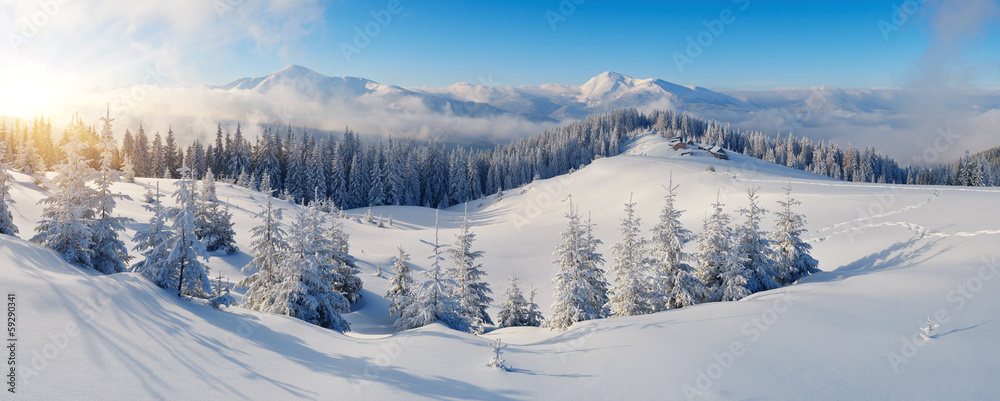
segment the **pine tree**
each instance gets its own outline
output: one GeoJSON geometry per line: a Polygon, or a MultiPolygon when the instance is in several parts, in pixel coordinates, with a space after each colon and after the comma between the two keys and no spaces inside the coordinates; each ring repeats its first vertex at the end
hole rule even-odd
{"type": "Polygon", "coordinates": [[[389,311],[390,315],[399,315],[412,303],[414,295],[414,281],[412,277],[412,269],[409,262],[410,256],[404,250],[402,246],[398,247],[399,253],[395,259],[393,267],[394,277],[389,280],[386,297],[390,302],[389,311]]]}
{"type": "Polygon", "coordinates": [[[723,292],[722,274],[727,270],[727,263],[733,261],[732,232],[729,227],[730,217],[723,212],[723,203],[717,199],[716,203],[712,204],[713,213],[704,220],[703,232],[698,238],[698,267],[697,271],[700,278],[705,284],[707,297],[706,301],[713,302],[722,300],[723,292]]]}
{"type": "Polygon", "coordinates": [[[8,173],[8,167],[4,162],[5,155],[7,154],[5,142],[0,141],[0,235],[16,236],[19,231],[13,220],[14,219],[8,205],[15,203],[13,199],[10,195],[12,177],[8,173]]]}
{"type": "MultiPolygon", "coordinates": [[[[272,197],[268,195],[265,199],[265,204],[261,212],[253,217],[260,220],[262,224],[252,229],[251,254],[253,259],[246,265],[241,270],[248,275],[236,285],[246,289],[243,299],[243,307],[260,311],[264,311],[278,295],[274,291],[280,277],[282,260],[289,247],[285,240],[286,234],[281,225],[282,209],[273,207],[272,197]]],[[[268,176],[264,175],[264,181],[268,182],[268,176]]]]}
{"type": "Polygon", "coordinates": [[[591,224],[583,224],[577,212],[571,204],[570,211],[566,216],[569,221],[567,229],[561,234],[563,242],[556,249],[554,263],[559,267],[559,271],[553,281],[554,286],[552,312],[548,324],[553,329],[566,329],[577,322],[605,317],[604,305],[608,302],[606,284],[603,279],[603,271],[597,266],[603,261],[594,249],[599,242],[592,238],[591,224]]]}
{"type": "Polygon", "coordinates": [[[191,177],[191,170],[184,165],[180,170],[180,178],[174,185],[178,187],[173,194],[176,201],[176,206],[158,211],[150,225],[149,233],[140,240],[137,249],[143,251],[147,258],[132,269],[141,273],[163,289],[176,289],[178,296],[187,295],[204,298],[211,294],[211,283],[208,275],[209,269],[199,259],[208,259],[204,244],[196,236],[196,217],[197,205],[194,190],[195,184],[191,177]],[[161,219],[169,219],[172,223],[170,230],[160,229],[155,231],[152,226],[162,225],[161,219]]]}
{"type": "Polygon", "coordinates": [[[677,209],[675,205],[676,188],[670,180],[661,210],[659,223],[653,228],[652,249],[653,261],[655,269],[651,291],[655,294],[654,301],[654,306],[657,311],[676,308],[681,308],[702,302],[705,298],[705,286],[693,273],[693,269],[687,262],[691,257],[683,251],[683,245],[693,238],[692,233],[681,225],[680,218],[683,211],[677,209]]]}
{"type": "Polygon", "coordinates": [[[105,274],[124,272],[128,263],[131,258],[123,241],[119,238],[118,233],[125,230],[124,224],[132,219],[112,216],[117,199],[131,199],[127,196],[111,192],[111,184],[119,179],[119,173],[115,169],[113,158],[116,144],[112,132],[111,119],[109,115],[101,118],[104,124],[99,145],[101,152],[100,168],[95,177],[97,182],[96,205],[96,215],[91,227],[91,248],[92,252],[91,261],[94,269],[105,274]]]}
{"type": "Polygon", "coordinates": [[[238,247],[235,242],[235,232],[233,228],[232,215],[227,209],[220,209],[220,203],[217,196],[214,175],[210,168],[202,180],[202,190],[198,199],[197,218],[197,236],[205,245],[208,252],[220,250],[228,254],[238,252],[238,247]]]}
{"type": "Polygon", "coordinates": [[[66,162],[55,167],[56,175],[51,182],[54,192],[48,197],[39,202],[45,204],[41,220],[36,228],[37,234],[30,240],[58,253],[68,262],[78,264],[85,267],[92,267],[92,237],[91,228],[96,207],[97,193],[86,184],[95,178],[96,173],[82,153],[89,146],[82,142],[78,136],[73,136],[63,148],[67,156],[66,162]]]}
{"type": "Polygon", "coordinates": [[[498,321],[498,328],[509,327],[527,326],[529,322],[528,312],[530,312],[528,302],[524,297],[519,287],[519,281],[516,275],[510,276],[510,283],[505,293],[505,298],[500,307],[500,311],[497,317],[498,321]]]}
{"type": "Polygon", "coordinates": [[[528,308],[526,316],[525,326],[538,327],[544,323],[544,319],[542,315],[539,307],[535,301],[537,290],[532,285],[529,295],[528,304],[528,308]]]}
{"type": "Polygon", "coordinates": [[[326,232],[326,239],[331,243],[331,248],[328,254],[330,259],[329,262],[333,267],[337,277],[334,284],[334,288],[339,292],[352,304],[357,302],[362,297],[363,284],[362,280],[356,275],[361,271],[357,268],[355,258],[349,254],[349,234],[343,229],[343,225],[338,221],[334,221],[330,228],[326,232]]]}
{"type": "Polygon", "coordinates": [[[333,245],[323,236],[322,228],[325,218],[314,204],[298,212],[298,217],[289,234],[288,251],[282,259],[279,276],[273,291],[274,297],[260,307],[261,311],[291,316],[323,327],[344,332],[350,330],[349,323],[340,315],[349,311],[349,301],[334,288],[338,276],[330,262],[333,245]]]}
{"type": "Polygon", "coordinates": [[[792,207],[802,204],[791,196],[792,187],[790,181],[786,189],[786,200],[777,202],[781,209],[777,214],[777,220],[775,224],[775,228],[771,233],[770,241],[774,250],[775,262],[775,271],[779,284],[786,285],[793,283],[800,278],[819,271],[817,261],[809,255],[809,250],[813,247],[800,238],[804,232],[805,217],[792,210],[792,207]]]}
{"type": "Polygon", "coordinates": [[[615,285],[609,290],[610,296],[607,306],[611,314],[615,316],[632,316],[646,314],[653,311],[652,299],[647,287],[645,278],[650,262],[646,257],[647,240],[641,236],[640,226],[642,221],[635,216],[634,205],[630,197],[630,202],[625,204],[626,217],[622,219],[620,228],[622,235],[622,239],[612,247],[614,262],[611,270],[615,275],[615,285]]]}
{"type": "Polygon", "coordinates": [[[777,288],[780,286],[775,280],[770,244],[765,234],[760,228],[760,222],[766,210],[760,207],[757,189],[747,189],[749,207],[737,210],[740,214],[744,216],[745,220],[743,224],[737,228],[735,252],[744,258],[744,267],[748,275],[747,289],[750,294],[777,288]]]}
{"type": "Polygon", "coordinates": [[[456,284],[454,289],[455,295],[459,300],[463,315],[476,332],[481,332],[484,324],[494,324],[486,311],[493,299],[487,295],[492,292],[483,278],[486,274],[483,270],[481,264],[476,261],[485,254],[480,250],[472,250],[472,244],[475,239],[475,234],[471,232],[466,209],[466,214],[463,218],[460,228],[460,233],[456,235],[455,246],[447,250],[455,266],[449,272],[456,284]]]}
{"type": "Polygon", "coordinates": [[[457,298],[453,295],[453,289],[456,285],[442,270],[440,262],[445,259],[441,256],[441,247],[438,237],[437,215],[436,213],[435,228],[435,239],[434,243],[424,242],[432,247],[433,253],[431,257],[432,262],[430,270],[422,272],[426,279],[420,286],[412,303],[405,308],[395,323],[396,332],[424,326],[436,322],[440,322],[454,330],[463,331],[470,331],[469,323],[462,313],[462,308],[457,298]]]}

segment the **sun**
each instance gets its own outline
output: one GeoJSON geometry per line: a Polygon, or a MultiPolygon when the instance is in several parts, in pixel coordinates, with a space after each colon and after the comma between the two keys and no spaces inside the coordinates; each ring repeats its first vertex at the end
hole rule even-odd
{"type": "Polygon", "coordinates": [[[73,77],[57,74],[51,74],[38,71],[27,71],[23,68],[17,68],[0,71],[0,115],[11,117],[30,118],[63,113],[64,106],[75,101],[79,94],[73,81],[73,77]]]}

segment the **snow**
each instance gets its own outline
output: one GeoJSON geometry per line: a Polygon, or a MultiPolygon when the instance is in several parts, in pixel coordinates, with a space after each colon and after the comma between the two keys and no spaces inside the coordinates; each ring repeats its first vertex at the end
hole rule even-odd
{"type": "MultiPolygon", "coordinates": [[[[401,244],[411,255],[415,276],[431,267],[425,240],[434,240],[434,210],[414,207],[374,206],[372,215],[393,216],[392,227],[355,222],[367,209],[347,210],[344,225],[365,286],[362,300],[343,316],[353,325],[346,335],[290,318],[233,307],[218,309],[174,295],[132,272],[101,276],[67,264],[54,253],[17,238],[0,235],[0,293],[16,293],[18,338],[18,394],[25,399],[315,399],[336,397],[350,399],[687,399],[684,391],[700,393],[692,399],[993,399],[1000,386],[993,377],[1000,368],[1000,324],[995,321],[1000,300],[1000,263],[997,259],[1000,214],[985,212],[995,206],[1000,189],[879,185],[841,182],[730,153],[730,160],[717,160],[701,150],[684,157],[653,135],[639,138],[620,156],[601,159],[578,171],[505,192],[500,202],[492,196],[469,203],[469,218],[488,283],[496,295],[487,313],[496,317],[512,271],[526,294],[533,284],[541,311],[548,317],[552,300],[553,256],[570,202],[594,222],[600,252],[610,255],[630,192],[647,238],[659,212],[671,174],[684,227],[698,234],[717,192],[729,215],[747,205],[745,189],[758,186],[761,206],[775,211],[790,180],[808,231],[804,234],[822,271],[787,287],[753,294],[737,302],[711,303],[641,316],[608,318],[575,323],[567,332],[529,327],[498,328],[479,336],[457,332],[438,324],[394,334],[385,294],[392,262],[401,244]],[[495,339],[502,339],[505,371],[488,367],[495,339]],[[919,338],[928,316],[939,326],[928,341],[919,338]],[[373,276],[377,265],[383,266],[383,279],[373,276]]],[[[219,182],[217,197],[230,205],[240,253],[211,253],[211,278],[220,272],[233,283],[245,276],[239,269],[249,261],[250,234],[264,195],[219,182]]],[[[23,239],[33,235],[47,193],[24,174],[12,172],[13,217],[23,239]]],[[[147,183],[170,189],[174,180],[138,178],[134,184],[114,183],[112,190],[132,197],[118,202],[115,212],[133,219],[121,236],[130,249],[135,231],[146,226],[150,214],[140,206],[147,183]]],[[[464,204],[440,212],[441,239],[449,239],[459,232],[464,204]]],[[[289,225],[296,206],[277,200],[289,225]]],[[[761,228],[772,230],[775,216],[768,214],[761,228]]],[[[684,248],[695,252],[695,241],[684,248]]]]}

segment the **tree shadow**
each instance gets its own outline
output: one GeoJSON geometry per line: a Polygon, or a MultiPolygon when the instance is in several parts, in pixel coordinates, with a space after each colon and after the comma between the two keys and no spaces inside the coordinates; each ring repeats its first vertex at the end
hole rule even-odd
{"type": "Polygon", "coordinates": [[[954,329],[950,331],[940,334],[931,336],[931,338],[938,338],[955,333],[970,330],[978,327],[984,324],[986,324],[991,322],[995,319],[991,319],[968,327],[958,329],[954,329]]]}

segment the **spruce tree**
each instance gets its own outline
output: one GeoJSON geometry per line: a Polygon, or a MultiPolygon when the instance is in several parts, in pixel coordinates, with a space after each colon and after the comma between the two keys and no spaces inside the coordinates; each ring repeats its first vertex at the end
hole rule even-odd
{"type": "Polygon", "coordinates": [[[66,162],[55,167],[56,175],[51,182],[53,193],[38,203],[46,205],[42,214],[42,219],[36,229],[37,234],[30,240],[57,252],[68,262],[77,264],[88,268],[92,267],[92,237],[91,228],[96,207],[97,192],[86,184],[96,178],[96,173],[82,152],[90,146],[80,140],[79,136],[73,135],[63,147],[66,154],[66,162]]]}
{"type": "MultiPolygon", "coordinates": [[[[273,207],[272,198],[269,194],[265,199],[264,208],[253,217],[262,223],[252,229],[251,254],[253,259],[240,270],[249,275],[239,282],[237,286],[246,289],[243,299],[243,307],[260,311],[264,310],[272,301],[278,297],[274,290],[278,283],[283,257],[288,251],[288,244],[285,240],[286,234],[281,225],[282,209],[273,207]]],[[[266,174],[263,181],[268,182],[266,174]]]]}
{"type": "Polygon", "coordinates": [[[441,263],[444,259],[441,255],[441,250],[444,246],[440,245],[438,234],[437,215],[436,213],[435,226],[435,239],[433,243],[425,242],[432,247],[431,269],[422,273],[426,279],[421,285],[413,302],[404,309],[400,317],[395,324],[396,332],[424,326],[436,322],[440,322],[453,330],[464,331],[470,331],[469,321],[463,316],[462,309],[458,299],[453,295],[455,284],[445,273],[441,267],[441,263]]]}
{"type": "Polygon", "coordinates": [[[363,282],[357,275],[360,271],[357,266],[355,258],[349,254],[349,235],[343,228],[343,224],[335,219],[335,220],[325,234],[325,239],[330,242],[330,250],[327,255],[336,275],[334,286],[335,290],[339,291],[351,304],[355,303],[361,298],[363,287],[363,282]]]}
{"type": "Polygon", "coordinates": [[[743,257],[744,267],[748,275],[747,289],[751,294],[776,288],[780,286],[774,279],[775,275],[773,269],[772,252],[766,234],[760,228],[761,219],[767,211],[760,207],[757,189],[747,189],[749,204],[747,208],[738,209],[739,213],[744,216],[744,222],[736,229],[736,240],[735,253],[743,257]]]}
{"type": "Polygon", "coordinates": [[[683,249],[684,244],[694,238],[691,232],[683,227],[680,221],[680,217],[683,211],[677,209],[675,202],[677,186],[672,185],[672,179],[668,185],[658,224],[653,228],[652,251],[654,268],[653,283],[651,290],[654,294],[654,306],[657,311],[676,308],[681,308],[702,302],[705,298],[705,286],[694,274],[693,268],[686,262],[691,258],[683,249]]]}
{"type": "Polygon", "coordinates": [[[232,215],[227,209],[221,209],[216,190],[214,173],[209,169],[202,180],[202,189],[198,200],[197,217],[197,236],[205,245],[208,252],[220,250],[228,254],[238,252],[238,247],[235,242],[235,232],[233,228],[232,215]]]}
{"type": "Polygon", "coordinates": [[[650,262],[646,256],[647,240],[641,236],[640,226],[642,221],[635,215],[635,204],[631,199],[625,205],[625,211],[626,215],[622,220],[620,228],[622,239],[611,248],[614,260],[611,270],[616,276],[614,286],[609,290],[610,295],[607,306],[612,316],[632,316],[646,314],[652,312],[654,307],[646,282],[646,277],[650,262]]]}
{"type": "Polygon", "coordinates": [[[97,186],[96,215],[91,227],[91,246],[92,252],[91,261],[94,269],[105,274],[124,272],[130,259],[125,245],[119,237],[118,233],[125,230],[124,224],[132,219],[112,216],[117,199],[131,199],[124,195],[112,192],[111,187],[112,183],[119,180],[119,173],[114,165],[113,156],[116,144],[112,132],[111,117],[108,115],[101,118],[104,123],[99,144],[101,151],[100,168],[96,175],[97,186]]]}
{"type": "Polygon", "coordinates": [[[519,281],[516,275],[510,276],[510,283],[505,293],[504,301],[500,306],[500,311],[497,317],[498,321],[498,328],[511,327],[526,326],[528,322],[529,305],[519,287],[519,281]]]}
{"type": "Polygon", "coordinates": [[[788,285],[805,276],[819,271],[817,261],[808,253],[812,246],[801,238],[804,232],[805,217],[793,211],[792,207],[802,204],[791,196],[792,188],[790,180],[786,188],[786,197],[784,201],[779,200],[780,211],[778,212],[774,230],[771,233],[770,241],[774,251],[775,262],[775,271],[779,284],[788,285]]]}
{"type": "Polygon", "coordinates": [[[4,163],[4,159],[6,152],[5,142],[0,142],[0,235],[16,236],[19,231],[13,220],[14,219],[8,205],[15,203],[13,199],[10,195],[11,185],[12,178],[8,172],[8,166],[4,163]]]}
{"type": "Polygon", "coordinates": [[[732,237],[732,231],[729,226],[730,218],[723,210],[724,204],[718,200],[712,204],[713,213],[705,219],[702,233],[698,238],[698,274],[706,287],[706,301],[713,302],[722,300],[723,292],[722,274],[727,271],[728,264],[733,260],[732,237]]]}
{"type": "Polygon", "coordinates": [[[325,218],[314,204],[298,212],[296,224],[292,226],[288,239],[289,250],[283,257],[278,278],[274,289],[275,297],[261,307],[261,311],[291,316],[324,327],[344,332],[350,330],[349,323],[340,315],[349,311],[349,301],[334,288],[337,280],[337,274],[330,262],[333,245],[324,236],[322,230],[325,218]]]}
{"type": "Polygon", "coordinates": [[[410,257],[400,245],[398,254],[393,265],[393,271],[395,274],[389,281],[386,297],[390,302],[389,311],[390,315],[399,315],[413,302],[414,292],[414,281],[412,277],[412,269],[409,262],[410,257]]]}
{"type": "Polygon", "coordinates": [[[604,305],[608,302],[606,286],[603,277],[603,272],[598,265],[604,261],[595,249],[598,242],[592,237],[592,225],[582,223],[579,214],[570,204],[570,212],[566,214],[568,221],[567,229],[561,234],[563,242],[556,248],[554,263],[560,268],[553,282],[554,286],[552,312],[548,323],[550,328],[565,330],[577,322],[605,317],[604,305]]]}
{"type": "Polygon", "coordinates": [[[455,266],[449,272],[456,284],[454,289],[455,295],[459,300],[463,315],[477,332],[481,332],[484,324],[494,324],[486,311],[493,299],[489,296],[492,292],[482,277],[487,275],[482,268],[482,264],[476,261],[484,255],[483,250],[473,250],[472,245],[475,239],[475,234],[471,232],[468,218],[467,210],[460,227],[460,232],[456,236],[455,246],[447,250],[455,266]]]}

